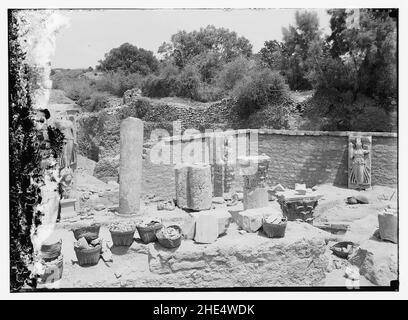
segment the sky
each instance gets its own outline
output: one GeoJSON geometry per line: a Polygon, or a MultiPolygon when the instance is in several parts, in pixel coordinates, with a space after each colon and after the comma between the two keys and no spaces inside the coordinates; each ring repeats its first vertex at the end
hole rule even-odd
{"type": "MultiPolygon", "coordinates": [[[[236,32],[240,36],[246,37],[252,44],[254,53],[258,52],[266,40],[282,40],[282,28],[294,23],[294,17],[296,9],[233,9],[229,10],[211,9],[149,9],[145,10],[62,10],[63,15],[69,18],[69,25],[58,33],[56,41],[56,50],[51,62],[52,68],[80,68],[95,67],[98,63],[110,49],[117,47],[126,42],[151,51],[156,54],[159,46],[164,42],[168,42],[172,34],[180,30],[193,31],[211,24],[217,27],[224,27],[236,32]]],[[[307,9],[317,11],[321,27],[326,34],[329,30],[329,17],[324,9],[307,9]]]]}

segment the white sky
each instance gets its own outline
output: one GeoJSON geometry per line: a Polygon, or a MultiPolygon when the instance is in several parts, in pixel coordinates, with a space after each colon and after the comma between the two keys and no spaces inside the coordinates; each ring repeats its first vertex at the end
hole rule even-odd
{"type": "MultiPolygon", "coordinates": [[[[211,24],[217,27],[223,27],[235,31],[240,36],[246,37],[252,44],[254,53],[258,51],[266,40],[282,40],[282,28],[294,23],[295,9],[234,9],[230,10],[212,9],[147,9],[145,10],[66,10],[61,12],[70,19],[70,26],[60,31],[57,37],[57,47],[52,62],[52,68],[86,68],[90,66],[94,67],[107,51],[126,42],[152,51],[156,54],[159,46],[165,41],[169,41],[172,34],[180,30],[192,31],[211,24]]],[[[327,33],[329,29],[329,17],[324,9],[307,9],[317,11],[321,27],[327,33]]]]}

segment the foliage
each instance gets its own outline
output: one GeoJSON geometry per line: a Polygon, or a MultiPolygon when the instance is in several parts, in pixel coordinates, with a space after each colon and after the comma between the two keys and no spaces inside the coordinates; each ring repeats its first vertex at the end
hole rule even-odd
{"type": "Polygon", "coordinates": [[[282,76],[268,69],[254,69],[236,85],[232,91],[232,96],[235,100],[238,108],[239,115],[244,118],[268,105],[277,105],[283,102],[289,90],[282,76]]]}
{"type": "Polygon", "coordinates": [[[276,40],[271,40],[269,41],[265,41],[264,46],[260,51],[259,53],[261,58],[261,60],[265,65],[273,70],[279,70],[281,69],[284,62],[283,60],[284,54],[284,44],[276,40]]]}
{"type": "Polygon", "coordinates": [[[105,92],[93,92],[87,100],[83,101],[82,105],[85,110],[89,112],[96,112],[109,107],[109,94],[105,92]]]}
{"type": "Polygon", "coordinates": [[[47,127],[49,137],[50,147],[45,144],[43,132],[36,128],[33,118],[34,114],[32,96],[33,90],[31,77],[37,72],[25,62],[25,54],[22,50],[19,43],[19,21],[16,15],[16,11],[9,11],[9,108],[9,203],[10,211],[9,215],[10,221],[10,291],[18,291],[27,286],[36,287],[36,280],[32,275],[29,267],[33,262],[33,247],[31,239],[32,232],[40,223],[41,214],[35,207],[41,202],[40,186],[44,184],[41,164],[45,156],[57,156],[62,147],[62,133],[57,129],[47,127]]]}
{"type": "Polygon", "coordinates": [[[97,69],[104,71],[120,71],[126,73],[138,73],[144,75],[146,75],[156,71],[158,67],[158,61],[155,57],[151,51],[146,50],[142,48],[138,48],[134,45],[127,43],[123,43],[120,47],[111,49],[107,54],[106,52],[104,59],[99,61],[99,66],[98,64],[97,69]]]}
{"type": "Polygon", "coordinates": [[[95,85],[97,90],[103,92],[108,92],[112,94],[117,96],[122,97],[125,91],[135,88],[140,87],[143,77],[141,74],[135,73],[127,73],[120,71],[116,72],[106,72],[101,79],[95,80],[95,85]]]}
{"type": "Polygon", "coordinates": [[[244,78],[255,65],[254,62],[249,60],[241,56],[228,63],[224,65],[224,67],[220,71],[217,76],[216,82],[218,87],[224,91],[228,91],[232,90],[237,83],[244,78]]]}
{"type": "Polygon", "coordinates": [[[75,101],[80,105],[81,105],[87,100],[91,97],[91,95],[95,90],[91,85],[89,80],[82,78],[78,78],[80,79],[71,80],[67,79],[66,81],[62,83],[62,87],[61,87],[65,92],[67,97],[75,101]]]}
{"type": "MultiPolygon", "coordinates": [[[[218,28],[209,24],[206,28],[202,28],[198,31],[187,32],[183,30],[171,36],[171,42],[162,44],[157,52],[163,55],[165,60],[172,60],[178,68],[183,68],[192,61],[194,57],[201,56],[198,60],[205,61],[198,64],[206,66],[211,65],[211,67],[232,61],[236,57],[241,55],[246,57],[250,57],[252,53],[252,46],[247,38],[240,37],[234,32],[224,28],[218,28]]],[[[207,77],[204,72],[202,75],[205,80],[207,77]]],[[[204,71],[209,68],[204,67],[204,71]]]]}
{"type": "Polygon", "coordinates": [[[346,12],[342,10],[330,10],[332,34],[326,39],[330,42],[326,47],[322,46],[310,54],[314,61],[308,59],[310,70],[308,77],[317,89],[333,88],[343,92],[351,90],[355,100],[358,94],[363,94],[381,101],[395,99],[397,90],[396,59],[396,20],[390,16],[388,11],[378,11],[366,9],[362,9],[358,11],[359,24],[355,25],[347,22],[353,16],[353,12],[346,12]]]}
{"type": "Polygon", "coordinates": [[[179,70],[178,68],[170,63],[165,63],[161,68],[160,74],[158,76],[154,75],[147,76],[142,83],[142,91],[145,96],[154,97],[161,97],[172,96],[176,95],[177,91],[179,70]]]}
{"type": "Polygon", "coordinates": [[[188,98],[195,100],[201,100],[198,96],[198,92],[201,82],[199,73],[197,69],[194,65],[187,65],[178,76],[177,86],[176,91],[176,96],[188,98]]]}
{"type": "Polygon", "coordinates": [[[311,89],[311,85],[306,76],[308,69],[307,59],[310,55],[310,50],[312,46],[318,46],[321,42],[321,32],[319,29],[319,22],[316,12],[303,11],[296,11],[295,16],[296,25],[285,28],[282,29],[283,35],[283,46],[281,50],[283,54],[282,69],[284,75],[286,75],[289,85],[292,90],[305,89],[311,89]]]}

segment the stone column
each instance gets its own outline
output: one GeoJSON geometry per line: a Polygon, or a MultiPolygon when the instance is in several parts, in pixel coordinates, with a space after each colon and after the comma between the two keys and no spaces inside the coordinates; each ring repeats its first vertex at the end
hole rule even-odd
{"type": "Polygon", "coordinates": [[[250,156],[240,157],[238,160],[240,168],[240,173],[244,176],[243,201],[244,210],[256,208],[260,208],[268,206],[268,195],[266,181],[270,158],[264,154],[260,156],[250,156]]]}
{"type": "Polygon", "coordinates": [[[129,117],[122,121],[120,129],[120,172],[119,178],[120,182],[119,193],[119,214],[123,215],[138,214],[140,209],[140,200],[142,176],[142,162],[143,140],[143,124],[142,120],[133,117],[129,117]]]}
{"type": "Polygon", "coordinates": [[[197,211],[210,209],[212,204],[211,168],[209,164],[198,163],[194,164],[181,164],[175,167],[176,196],[177,206],[184,209],[189,209],[197,211]]]}

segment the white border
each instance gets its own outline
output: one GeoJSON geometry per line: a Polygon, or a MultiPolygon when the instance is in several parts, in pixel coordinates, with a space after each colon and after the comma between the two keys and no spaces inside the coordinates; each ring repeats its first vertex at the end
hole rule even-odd
{"type": "MultiPolygon", "coordinates": [[[[289,0],[275,4],[270,1],[263,1],[259,0],[245,1],[202,0],[196,1],[160,1],[156,0],[146,1],[100,0],[96,2],[91,0],[51,1],[18,1],[2,0],[0,13],[2,41],[0,55],[1,71],[1,95],[2,101],[0,110],[1,132],[0,144],[2,176],[0,193],[2,208],[0,216],[1,237],[0,242],[0,257],[3,262],[0,266],[0,298],[5,299],[137,299],[145,300],[164,299],[178,299],[182,300],[201,299],[275,299],[408,299],[407,260],[408,254],[407,233],[400,232],[399,256],[400,278],[400,292],[267,292],[149,292],[127,293],[27,293],[9,294],[9,260],[8,177],[8,105],[8,84],[7,21],[7,8],[172,8],[305,8],[305,2],[289,0]]],[[[405,147],[407,111],[408,106],[406,90],[408,86],[407,79],[407,37],[406,30],[408,30],[407,7],[406,1],[363,1],[359,0],[335,1],[321,1],[309,0],[306,8],[315,8],[374,7],[399,8],[399,86],[400,90],[399,107],[399,149],[399,169],[400,221],[401,231],[408,227],[407,203],[403,196],[406,192],[405,178],[408,170],[403,164],[408,163],[407,154],[405,147]]]]}

